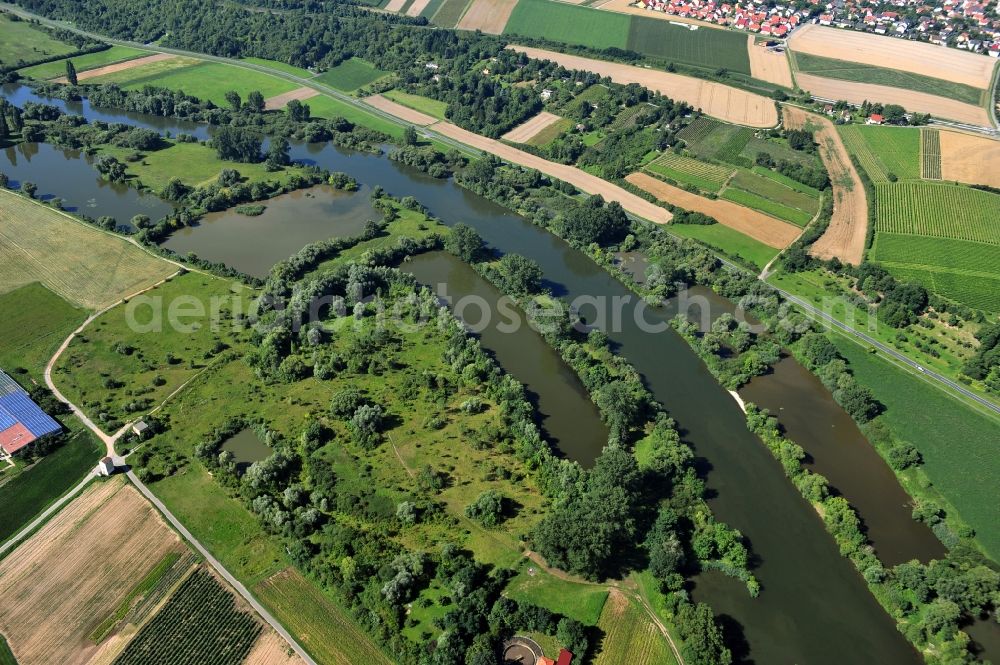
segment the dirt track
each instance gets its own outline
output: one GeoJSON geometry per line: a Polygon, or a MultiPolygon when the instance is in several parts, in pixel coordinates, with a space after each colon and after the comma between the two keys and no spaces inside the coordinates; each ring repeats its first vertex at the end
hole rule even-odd
{"type": "Polygon", "coordinates": [[[988,111],[984,108],[942,97],[893,87],[825,78],[800,72],[795,75],[796,83],[803,89],[817,96],[829,99],[845,100],[854,104],[860,104],[867,100],[876,100],[881,103],[902,105],[906,110],[932,114],[936,117],[984,127],[991,127],[988,111]]]}
{"type": "Polygon", "coordinates": [[[792,243],[801,232],[800,228],[764,214],[722,199],[709,199],[668,184],[642,172],[635,172],[626,177],[628,181],[662,200],[692,211],[697,211],[713,217],[720,223],[771,247],[782,249],[792,243]]]}
{"type": "Polygon", "coordinates": [[[6,557],[0,564],[0,627],[19,663],[83,664],[96,655],[99,649],[87,638],[93,629],[113,611],[134,586],[170,551],[182,551],[184,547],[177,535],[169,529],[149,503],[121,477],[104,482],[96,482],[59,513],[38,532],[6,557]]]}
{"type": "Polygon", "coordinates": [[[293,99],[303,101],[318,95],[318,91],[312,88],[304,86],[276,96],[269,98],[265,100],[265,110],[278,110],[283,108],[293,99]]]}
{"type": "Polygon", "coordinates": [[[834,206],[831,221],[826,231],[810,248],[810,254],[822,259],[838,258],[843,262],[857,265],[863,260],[868,221],[868,204],[863,185],[844,144],[834,125],[828,118],[807,112],[796,107],[784,106],[786,125],[790,128],[802,128],[808,123],[814,131],[822,160],[828,171],[832,183],[834,206]]]}
{"type": "Polygon", "coordinates": [[[438,119],[393,101],[381,95],[373,95],[364,98],[364,102],[376,108],[413,124],[424,126],[432,124],[438,121],[438,119]]]}
{"type": "MultiPolygon", "coordinates": [[[[78,72],[77,77],[78,81],[94,78],[104,75],[126,70],[160,61],[172,59],[179,56],[165,53],[158,53],[152,55],[116,63],[93,69],[78,72]]],[[[61,77],[54,80],[58,83],[67,83],[66,77],[61,77]]]]}
{"type": "Polygon", "coordinates": [[[674,99],[682,100],[712,116],[728,122],[756,127],[774,127],[779,120],[773,100],[718,83],[656,70],[570,55],[547,50],[515,45],[508,47],[534,58],[554,61],[568,69],[588,71],[607,77],[620,84],[636,83],[674,99]]]}
{"type": "Polygon", "coordinates": [[[648,201],[622,188],[575,167],[554,163],[497,141],[473,133],[447,122],[439,122],[429,128],[433,131],[525,167],[535,169],[550,176],[570,183],[587,193],[601,195],[606,201],[618,201],[624,209],[640,217],[659,223],[668,222],[672,217],[667,210],[648,201]]]}
{"type": "Polygon", "coordinates": [[[952,131],[941,130],[939,134],[940,138],[942,158],[942,179],[948,181],[952,180],[972,184],[980,184],[1000,188],[1000,141],[982,136],[952,131]]]}
{"type": "Polygon", "coordinates": [[[790,88],[793,87],[792,73],[787,54],[783,52],[779,53],[762,46],[756,46],[754,35],[749,35],[747,45],[748,54],[751,68],[751,75],[755,78],[790,88]]]}
{"type": "Polygon", "coordinates": [[[517,143],[526,143],[546,128],[559,121],[561,117],[545,111],[543,111],[505,134],[500,138],[517,143]]]}
{"type": "Polygon", "coordinates": [[[462,30],[480,30],[485,33],[494,34],[502,33],[516,5],[518,0],[474,0],[455,27],[462,30]]]}
{"type": "Polygon", "coordinates": [[[997,59],[953,48],[817,25],[809,24],[794,31],[789,39],[789,47],[794,51],[830,58],[900,70],[964,84],[981,89],[987,89],[991,83],[993,70],[997,63],[997,59]]]}

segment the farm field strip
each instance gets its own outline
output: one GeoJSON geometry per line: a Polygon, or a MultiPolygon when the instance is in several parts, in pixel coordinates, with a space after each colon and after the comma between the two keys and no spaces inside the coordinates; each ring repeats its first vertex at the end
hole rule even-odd
{"type": "Polygon", "coordinates": [[[505,140],[517,143],[530,143],[532,139],[552,125],[560,122],[564,118],[546,111],[542,111],[536,115],[504,134],[501,138],[505,140]]]}
{"type": "Polygon", "coordinates": [[[272,630],[264,632],[254,644],[252,650],[247,656],[244,665],[303,665],[304,661],[293,651],[291,651],[287,643],[272,630]]]}
{"type": "Polygon", "coordinates": [[[177,535],[166,526],[157,512],[122,476],[91,485],[36,533],[0,562],[0,603],[5,609],[0,615],[0,629],[7,638],[19,662],[84,662],[96,650],[88,637],[98,623],[118,606],[136,580],[147,574],[170,552],[187,550],[177,535]]]}
{"type": "Polygon", "coordinates": [[[794,87],[792,72],[787,53],[773,50],[763,45],[758,46],[754,35],[748,35],[747,42],[747,47],[750,64],[751,74],[753,78],[765,81],[788,88],[794,87]]]}
{"type": "Polygon", "coordinates": [[[444,0],[441,5],[431,18],[432,23],[439,26],[447,28],[454,28],[456,24],[461,17],[470,1],[468,0],[444,0]]]}
{"type": "Polygon", "coordinates": [[[888,169],[871,150],[868,144],[861,135],[856,125],[845,125],[838,128],[843,140],[849,150],[858,160],[868,177],[875,183],[888,183],[888,169]]]}
{"type": "Polygon", "coordinates": [[[317,81],[343,92],[351,93],[373,82],[388,76],[389,72],[381,71],[371,63],[356,57],[347,60],[315,77],[317,81]]]}
{"type": "Polygon", "coordinates": [[[375,108],[388,113],[396,117],[416,125],[427,126],[438,122],[437,118],[418,111],[393,101],[382,95],[372,95],[364,98],[364,102],[375,108]]]}
{"type": "Polygon", "coordinates": [[[985,276],[1000,278],[1000,246],[960,240],[886,232],[879,232],[876,237],[873,247],[873,254],[878,260],[911,266],[926,266],[963,274],[985,276]]]}
{"type": "MultiPolygon", "coordinates": [[[[179,56],[165,53],[157,53],[150,55],[126,60],[83,71],[78,73],[77,77],[79,81],[88,80],[120,72],[124,72],[135,68],[139,68],[156,63],[174,59],[179,56]]],[[[65,76],[56,79],[56,82],[63,83],[67,82],[65,76]]]]}
{"type": "Polygon", "coordinates": [[[707,192],[717,193],[734,173],[735,169],[730,167],[704,162],[668,151],[646,166],[647,170],[666,176],[683,183],[691,184],[707,192]]]}
{"type": "Polygon", "coordinates": [[[830,223],[826,231],[810,248],[810,254],[823,259],[837,258],[845,263],[858,264],[863,260],[868,230],[868,204],[864,187],[837,129],[829,119],[791,106],[785,106],[784,111],[786,125],[790,128],[809,128],[813,130],[815,139],[819,145],[819,154],[832,182],[833,211],[830,223]]]}
{"type": "Polygon", "coordinates": [[[828,78],[887,86],[939,96],[978,106],[984,104],[984,90],[971,86],[909,72],[872,65],[856,63],[803,53],[792,53],[795,71],[828,78]]]}
{"type": "Polygon", "coordinates": [[[921,177],[926,179],[937,180],[942,180],[942,161],[940,132],[935,129],[926,129],[921,129],[921,177]]]}
{"type": "Polygon", "coordinates": [[[265,110],[278,110],[283,108],[292,100],[305,101],[320,94],[319,91],[313,88],[304,86],[276,96],[269,98],[265,100],[265,110]]]}
{"type": "Polygon", "coordinates": [[[789,39],[789,46],[793,52],[802,53],[866,64],[876,63],[880,66],[930,77],[960,83],[983,90],[988,89],[992,81],[992,76],[997,60],[985,55],[974,54],[966,51],[923,43],[810,24],[798,28],[789,39]]]}
{"type": "Polygon", "coordinates": [[[627,181],[662,200],[689,210],[696,211],[712,216],[720,223],[736,230],[768,246],[780,249],[790,245],[799,235],[801,230],[795,226],[764,214],[725,200],[709,199],[668,184],[641,172],[635,172],[626,177],[627,181]]]}
{"type": "MultiPolygon", "coordinates": [[[[987,108],[931,94],[887,86],[860,82],[838,80],[801,72],[795,75],[798,86],[814,95],[825,99],[844,100],[852,104],[859,105],[866,101],[875,99],[884,104],[898,104],[907,110],[930,114],[936,117],[982,127],[992,127],[987,108]]],[[[945,49],[952,52],[957,49],[945,49]]]]}
{"type": "MultiPolygon", "coordinates": [[[[777,113],[773,101],[762,96],[747,92],[718,83],[671,73],[529,47],[512,45],[508,47],[537,59],[553,61],[569,69],[593,72],[622,84],[636,83],[672,98],[687,102],[696,108],[700,108],[707,114],[732,123],[757,127],[771,127],[777,124],[777,113]]],[[[542,3],[549,0],[535,0],[542,3]]]]}
{"type": "MultiPolygon", "coordinates": [[[[737,170],[735,177],[729,182],[730,186],[763,197],[781,205],[808,213],[810,217],[818,211],[818,193],[811,195],[790,186],[779,180],[771,178],[753,171],[743,170],[737,170]]],[[[760,169],[766,173],[774,173],[766,169],[760,169]]]]}
{"type": "Polygon", "coordinates": [[[519,5],[519,0],[472,0],[472,2],[455,26],[456,29],[467,30],[480,30],[485,33],[494,34],[499,34],[503,32],[513,13],[519,5]]]}
{"type": "Polygon", "coordinates": [[[876,231],[889,232],[963,240],[1000,246],[1000,195],[964,187],[942,183],[893,183],[876,185],[876,231]]]}
{"type": "Polygon", "coordinates": [[[650,620],[642,608],[617,589],[611,589],[603,610],[598,625],[606,635],[594,660],[594,665],[617,665],[623,663],[629,663],[635,665],[676,665],[677,662],[669,646],[657,627],[650,620]]]}
{"type": "Polygon", "coordinates": [[[91,310],[99,310],[174,273],[176,266],[151,255],[123,238],[102,232],[43,205],[8,191],[0,191],[0,284],[11,289],[32,281],[38,281],[68,301],[91,310]]]}
{"type": "Polygon", "coordinates": [[[51,57],[68,54],[76,51],[76,47],[70,44],[59,41],[27,21],[13,21],[5,12],[0,17],[0,32],[4,36],[0,44],[0,64],[5,68],[28,64],[51,57]]]}
{"type": "Polygon", "coordinates": [[[446,120],[447,103],[430,98],[410,93],[397,89],[393,89],[381,94],[382,96],[400,104],[413,110],[433,117],[439,120],[446,120]]]}
{"type": "Polygon", "coordinates": [[[19,70],[20,75],[40,79],[49,79],[62,76],[66,73],[66,60],[71,60],[79,74],[99,67],[148,55],[150,52],[123,46],[112,46],[111,48],[97,52],[41,64],[19,70]]]}
{"type": "Polygon", "coordinates": [[[728,187],[721,193],[721,198],[792,223],[803,228],[811,220],[814,214],[778,203],[772,200],[740,188],[728,187]]]}

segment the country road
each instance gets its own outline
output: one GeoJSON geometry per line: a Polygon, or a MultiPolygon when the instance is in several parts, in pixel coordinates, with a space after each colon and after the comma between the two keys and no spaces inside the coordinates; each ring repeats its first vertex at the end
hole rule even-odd
{"type": "MultiPolygon", "coordinates": [[[[220,62],[261,72],[316,89],[322,93],[398,125],[409,126],[409,124],[390,114],[316,81],[248,62],[230,58],[115,39],[79,29],[65,22],[52,20],[26,11],[16,6],[0,2],[0,7],[26,18],[112,44],[220,62]]],[[[846,325],[797,296],[772,285],[778,293],[810,315],[865,343],[869,344],[902,364],[913,373],[917,373],[934,383],[944,392],[956,393],[971,400],[996,415],[1000,415],[1000,405],[978,394],[956,382],[932,370],[924,368],[918,363],[861,331],[846,325]]],[[[481,150],[424,127],[419,126],[419,130],[441,142],[450,145],[467,153],[482,154],[481,150]]],[[[720,257],[723,262],[734,269],[746,272],[744,268],[720,257]]],[[[631,214],[633,218],[648,221],[641,217],[631,214]]]]}

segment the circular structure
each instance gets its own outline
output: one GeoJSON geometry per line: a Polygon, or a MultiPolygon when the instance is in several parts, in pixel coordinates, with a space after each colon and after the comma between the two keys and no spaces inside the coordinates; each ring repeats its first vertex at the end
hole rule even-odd
{"type": "Polygon", "coordinates": [[[516,636],[504,643],[503,658],[504,665],[534,665],[543,655],[541,647],[532,639],[521,636],[516,636]]]}

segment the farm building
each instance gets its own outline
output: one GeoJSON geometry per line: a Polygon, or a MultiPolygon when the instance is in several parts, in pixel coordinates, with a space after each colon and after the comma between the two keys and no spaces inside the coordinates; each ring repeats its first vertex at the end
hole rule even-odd
{"type": "Polygon", "coordinates": [[[0,449],[7,455],[12,455],[37,439],[60,430],[61,426],[41,409],[16,382],[0,370],[0,449]]]}

